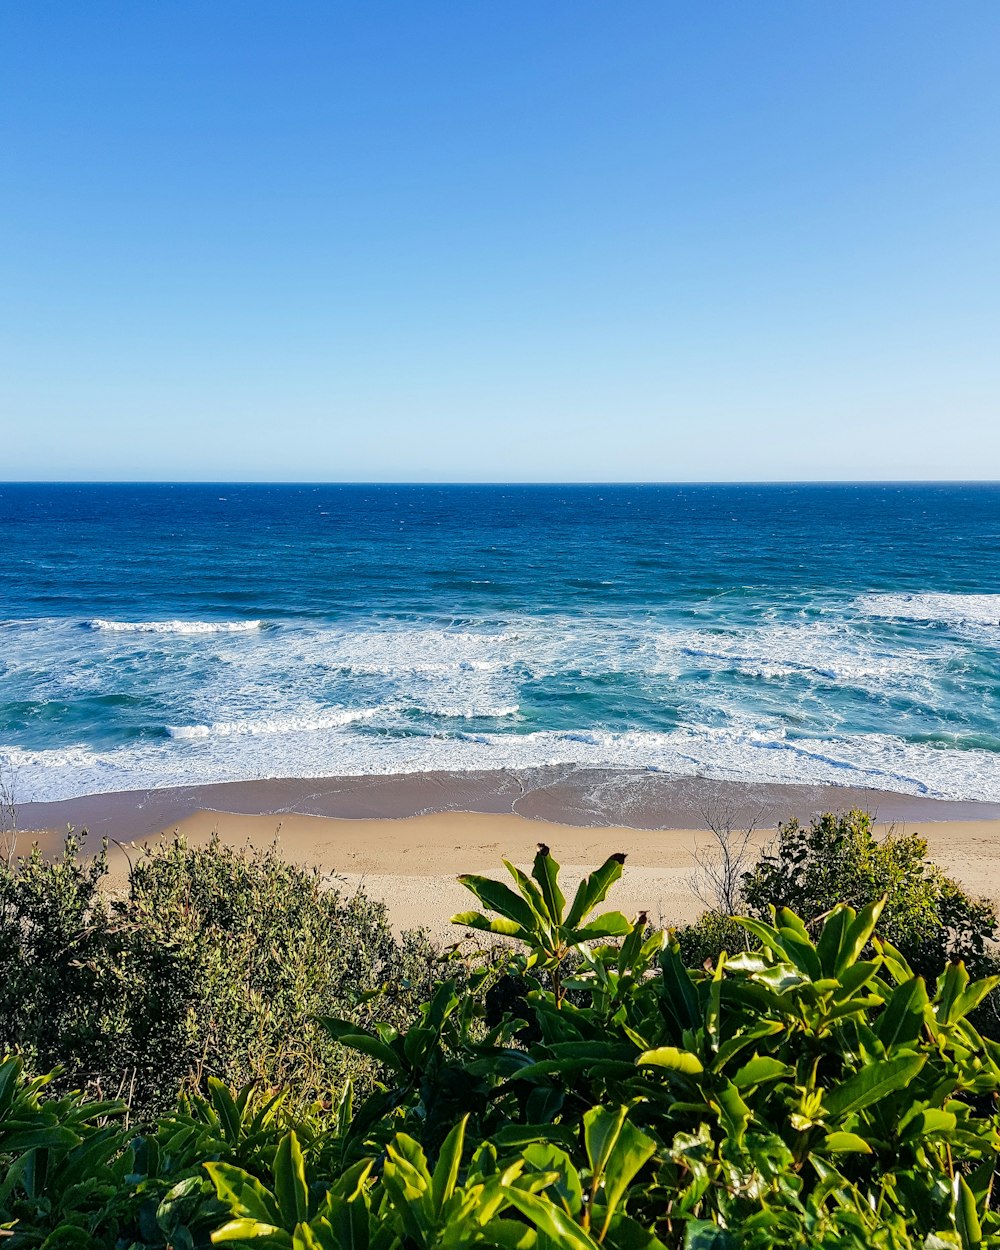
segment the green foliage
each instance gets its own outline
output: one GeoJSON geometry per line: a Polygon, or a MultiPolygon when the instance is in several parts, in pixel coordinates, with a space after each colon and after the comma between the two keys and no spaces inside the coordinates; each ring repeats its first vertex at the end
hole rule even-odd
{"type": "Polygon", "coordinates": [[[521,970],[536,969],[551,975],[557,1007],[563,998],[562,976],[566,961],[588,941],[629,934],[633,928],[621,912],[607,912],[591,918],[592,910],[604,900],[612,885],[621,877],[625,854],[613,855],[595,872],[580,882],[569,909],[558,884],[558,867],[552,859],[547,845],[539,844],[530,877],[507,860],[502,861],[516,885],[516,892],[501,882],[475,875],[464,875],[458,879],[489,909],[499,914],[492,919],[480,912],[470,911],[452,917],[454,923],[521,941],[527,949],[517,962],[521,970]]]}
{"type": "Polygon", "coordinates": [[[937,975],[948,961],[961,958],[970,966],[980,967],[987,953],[987,945],[998,929],[996,911],[988,901],[972,899],[927,858],[927,842],[917,835],[891,831],[881,840],[874,835],[872,816],[861,810],[842,815],[826,814],[804,827],[794,820],[779,826],[776,845],[743,880],[743,894],[749,914],[765,920],[773,907],[789,907],[808,923],[842,901],[859,909],[882,897],[887,899],[879,927],[887,938],[905,952],[912,967],[926,975],[937,975]]]}
{"type": "Polygon", "coordinates": [[[835,906],[811,927],[786,907],[740,923],[749,947],[692,972],[669,934],[648,932],[644,919],[591,917],[617,873],[605,864],[567,907],[552,857],[541,847],[530,877],[515,874],[516,891],[478,877],[467,884],[497,918],[466,912],[458,921],[501,932],[519,944],[506,956],[440,985],[407,1027],[327,1015],[322,1025],[331,1047],[380,1066],[381,1081],[356,1103],[349,1086],[335,1103],[306,1106],[253,1084],[236,1093],[212,1080],[204,1096],[189,1096],[146,1135],[130,1141],[114,1107],[92,1111],[76,1097],[48,1105],[14,1059],[0,1068],[0,1203],[13,1246],[198,1250],[228,1242],[247,1250],[421,1250],[482,1246],[506,1250],[770,1250],[806,1246],[829,1250],[974,1250],[1000,1246],[1000,1214],[992,1207],[993,1181],[1000,1157],[1000,1045],[982,1037],[970,1019],[998,979],[971,980],[962,963],[948,963],[932,983],[914,971],[881,929],[886,901],[835,906]],[[95,1162],[76,1213],[65,1158],[90,1142],[95,1162]],[[509,978],[517,991],[497,1014],[495,990],[509,978]]]}
{"type": "Polygon", "coordinates": [[[83,859],[77,838],[69,837],[61,860],[47,864],[36,850],[0,872],[0,1051],[19,1048],[40,1068],[63,1067],[65,1082],[125,1096],[140,1118],[172,1105],[180,1087],[199,1088],[210,1074],[238,1087],[253,1079],[288,1088],[307,1103],[350,1076],[369,1081],[375,1065],[346,1057],[317,1023],[317,1016],[331,1012],[368,1024],[377,1016],[390,1024],[404,1025],[434,982],[437,956],[420,935],[393,936],[384,906],[359,894],[344,899],[312,872],[285,864],[273,850],[252,855],[214,842],[198,849],[176,839],[153,848],[136,862],[125,890],[116,895],[103,888],[107,858],[83,859]]]}
{"type": "MultiPolygon", "coordinates": [[[[963,960],[975,976],[989,975],[1000,967],[992,948],[997,935],[997,914],[989,900],[974,899],[927,858],[927,842],[917,835],[891,831],[883,838],[876,837],[869,813],[854,811],[843,814],[826,814],[804,826],[795,820],[779,825],[776,843],[741,880],[740,893],[747,915],[767,922],[774,907],[793,910],[811,928],[840,901],[859,909],[885,898],[879,931],[903,952],[912,968],[926,977],[936,977],[950,961],[963,960]]],[[[716,911],[708,911],[677,934],[685,961],[691,968],[716,959],[721,950],[732,951],[746,945],[738,935],[739,921],[716,911]]],[[[977,1025],[993,1035],[1000,1034],[998,1003],[991,997],[976,1014],[977,1025]]]]}
{"type": "Polygon", "coordinates": [[[722,950],[733,952],[745,949],[748,943],[746,931],[741,926],[738,919],[713,910],[706,910],[696,921],[677,930],[676,937],[685,965],[695,969],[715,962],[722,950]]]}

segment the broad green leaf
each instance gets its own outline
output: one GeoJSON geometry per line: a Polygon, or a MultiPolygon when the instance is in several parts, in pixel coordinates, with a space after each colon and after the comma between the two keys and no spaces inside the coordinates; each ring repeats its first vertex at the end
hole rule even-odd
{"type": "Polygon", "coordinates": [[[604,1186],[606,1213],[600,1237],[603,1242],[612,1217],[615,1213],[626,1191],[636,1175],[654,1154],[656,1150],[656,1142],[626,1119],[621,1127],[604,1169],[604,1186]]]}
{"type": "Polygon", "coordinates": [[[553,1245],[561,1250],[600,1250],[599,1244],[587,1233],[560,1207],[543,1195],[535,1195],[513,1187],[507,1193],[510,1202],[533,1223],[538,1232],[551,1239],[553,1245]]]}
{"type": "Polygon", "coordinates": [[[359,1031],[357,1025],[353,1025],[354,1032],[345,1031],[340,1027],[344,1022],[328,1017],[320,1017],[319,1021],[334,1037],[338,1041],[349,1048],[368,1055],[376,1059],[397,1071],[403,1071],[403,1066],[400,1057],[393,1048],[379,1038],[370,1033],[359,1031]]]}
{"type": "Polygon", "coordinates": [[[307,1223],[301,1222],[295,1226],[292,1236],[292,1244],[293,1250],[342,1250],[334,1237],[332,1227],[324,1220],[314,1228],[307,1223]]]}
{"type": "Polygon", "coordinates": [[[558,924],[557,919],[551,915],[541,891],[535,881],[521,869],[508,860],[503,858],[502,862],[515,881],[523,897],[536,917],[538,923],[544,928],[555,928],[558,924]]]}
{"type": "Polygon", "coordinates": [[[540,844],[534,860],[532,875],[539,885],[547,908],[554,923],[558,924],[562,922],[565,900],[558,883],[559,865],[552,856],[547,846],[540,844]]]}
{"type": "Polygon", "coordinates": [[[783,1077],[793,1076],[793,1069],[773,1057],[756,1055],[748,1061],[733,1075],[732,1081],[739,1089],[744,1089],[774,1080],[783,1077]]]}
{"type": "Polygon", "coordinates": [[[905,1140],[933,1134],[953,1132],[957,1126],[957,1118],[954,1113],[938,1108],[925,1108],[905,1117],[900,1126],[900,1137],[905,1140]]]}
{"type": "Polygon", "coordinates": [[[210,1077],[208,1081],[209,1091],[209,1096],[223,1126],[227,1137],[232,1143],[238,1141],[240,1135],[241,1117],[238,1109],[230,1091],[226,1085],[216,1077],[210,1077]]]}
{"type": "Polygon", "coordinates": [[[432,1177],[432,1196],[435,1209],[439,1215],[447,1200],[452,1196],[460,1169],[465,1131],[469,1116],[465,1115],[451,1130],[442,1145],[432,1177]]]}
{"type": "Polygon", "coordinates": [[[666,1068],[687,1074],[696,1074],[703,1071],[703,1065],[696,1055],[676,1047],[664,1046],[643,1052],[636,1061],[637,1066],[653,1066],[666,1068]]]}
{"type": "Polygon", "coordinates": [[[855,1133],[840,1131],[829,1132],[820,1144],[820,1149],[832,1153],[859,1153],[868,1154],[872,1153],[871,1146],[861,1137],[855,1133]]]}
{"type": "Polygon", "coordinates": [[[473,874],[459,876],[458,881],[468,889],[489,909],[515,922],[526,930],[531,931],[535,928],[535,915],[526,901],[501,882],[473,874]]]}
{"type": "Polygon", "coordinates": [[[516,937],[526,941],[531,941],[531,935],[519,924],[514,920],[503,917],[489,918],[478,912],[470,911],[453,915],[449,923],[465,926],[479,930],[512,937],[516,937]]]}
{"type": "Polygon", "coordinates": [[[751,1117],[751,1111],[732,1082],[725,1081],[710,1103],[719,1111],[720,1119],[730,1138],[737,1147],[742,1146],[744,1136],[751,1117]]]}
{"type": "Polygon", "coordinates": [[[928,998],[923,978],[911,976],[894,989],[875,1027],[875,1031],[887,1052],[898,1046],[917,1041],[923,1027],[928,998]]]}
{"type": "Polygon", "coordinates": [[[294,1131],[290,1131],[284,1135],[279,1143],[273,1166],[275,1193],[284,1224],[288,1226],[308,1221],[308,1188],[306,1180],[303,1155],[294,1131]]]}
{"type": "Polygon", "coordinates": [[[908,1084],[922,1070],[927,1058],[926,1054],[916,1054],[875,1061],[823,1097],[823,1106],[829,1115],[839,1117],[851,1114],[878,1101],[886,1095],[908,1084]]]}
{"type": "Polygon", "coordinates": [[[960,1174],[954,1178],[953,1189],[956,1227],[962,1242],[963,1250],[976,1250],[982,1244],[982,1230],[975,1198],[965,1178],[960,1174]]]}
{"type": "Polygon", "coordinates": [[[203,1165],[214,1185],[218,1199],[228,1207],[234,1216],[274,1225],[280,1224],[279,1208],[272,1194],[263,1186],[259,1180],[238,1167],[222,1162],[208,1162],[203,1165]]]}
{"type": "Polygon", "coordinates": [[[671,940],[670,944],[662,953],[660,959],[664,993],[662,999],[663,1006],[672,1013],[681,1030],[696,1028],[701,1022],[701,1013],[698,993],[689,971],[684,965],[677,940],[671,940]]]}
{"type": "Polygon", "coordinates": [[[211,1242],[222,1243],[233,1241],[250,1241],[261,1237],[276,1238],[286,1241],[291,1246],[291,1237],[278,1226],[248,1218],[239,1218],[227,1222],[211,1233],[211,1242]]]}
{"type": "Polygon", "coordinates": [[[822,975],[822,967],[814,945],[807,935],[803,936],[797,928],[783,927],[778,930],[784,950],[795,967],[813,980],[819,980],[822,975]]]}
{"type": "Polygon", "coordinates": [[[605,899],[612,885],[619,880],[622,874],[625,858],[624,854],[617,854],[609,857],[596,871],[585,878],[578,887],[572,904],[564,922],[567,928],[574,929],[589,912],[605,899]]]}
{"type": "Polygon", "coordinates": [[[626,936],[632,932],[632,923],[620,912],[611,911],[603,913],[585,925],[572,931],[571,939],[574,943],[610,937],[626,936]]]}
{"type": "Polygon", "coordinates": [[[584,1136],[585,1146],[592,1171],[595,1176],[600,1176],[603,1172],[627,1116],[627,1107],[620,1106],[614,1110],[607,1107],[599,1106],[590,1109],[584,1116],[584,1136]]]}
{"type": "Polygon", "coordinates": [[[934,1004],[935,1014],[939,1024],[946,1025],[952,1023],[952,1011],[960,997],[968,986],[969,978],[963,962],[948,964],[938,979],[934,1004]]]}
{"type": "Polygon", "coordinates": [[[837,961],[836,973],[839,977],[859,958],[864,948],[872,937],[878,920],[885,906],[887,897],[883,897],[862,908],[850,922],[844,935],[837,961]]]}
{"type": "Polygon", "coordinates": [[[817,942],[816,947],[824,976],[831,977],[836,976],[845,935],[851,918],[849,908],[839,907],[834,909],[825,921],[817,942]]]}
{"type": "MultiPolygon", "coordinates": [[[[550,1142],[536,1142],[529,1144],[521,1153],[533,1169],[541,1172],[552,1172],[557,1174],[559,1179],[554,1183],[553,1187],[567,1211],[574,1219],[578,1216],[583,1204],[583,1189],[579,1173],[567,1151],[550,1142]]],[[[575,1142],[568,1143],[573,1146],[575,1142]]]]}
{"type": "Polygon", "coordinates": [[[977,1007],[982,1000],[1000,984],[1000,976],[990,976],[971,984],[958,995],[955,1001],[950,1014],[950,1022],[954,1023],[962,1019],[977,1007]]]}

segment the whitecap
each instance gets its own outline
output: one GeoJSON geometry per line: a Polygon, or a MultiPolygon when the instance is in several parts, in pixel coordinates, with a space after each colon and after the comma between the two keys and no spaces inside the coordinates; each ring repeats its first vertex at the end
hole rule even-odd
{"type": "Polygon", "coordinates": [[[263,624],[261,619],[234,621],[196,621],[178,620],[130,622],[114,621],[102,618],[94,618],[87,623],[90,629],[118,633],[141,633],[194,635],[250,632],[260,630],[263,624]]]}

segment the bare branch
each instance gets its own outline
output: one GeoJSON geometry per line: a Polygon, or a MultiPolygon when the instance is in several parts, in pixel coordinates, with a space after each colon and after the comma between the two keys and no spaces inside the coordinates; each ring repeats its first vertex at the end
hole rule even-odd
{"type": "Polygon", "coordinates": [[[0,760],[0,855],[6,862],[8,868],[12,867],[16,857],[18,834],[17,789],[18,775],[17,770],[0,760]]]}
{"type": "Polygon", "coordinates": [[[755,857],[752,838],[764,815],[763,805],[750,812],[735,800],[715,800],[706,804],[700,814],[711,836],[708,845],[697,846],[693,854],[695,866],[691,879],[691,889],[707,909],[728,916],[739,914],[742,902],[742,879],[755,857]]]}

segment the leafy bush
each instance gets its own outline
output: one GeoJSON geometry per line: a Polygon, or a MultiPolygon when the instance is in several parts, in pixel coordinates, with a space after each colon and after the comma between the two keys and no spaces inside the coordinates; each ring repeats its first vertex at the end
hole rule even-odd
{"type": "Polygon", "coordinates": [[[78,839],[69,837],[60,860],[47,864],[36,850],[0,871],[0,1050],[21,1049],[39,1069],[62,1066],[63,1082],[130,1099],[134,1113],[145,1117],[173,1104],[180,1087],[198,1088],[210,1074],[238,1087],[253,1079],[286,1087],[307,1103],[350,1075],[369,1080],[374,1065],[356,1058],[349,1063],[315,1021],[320,1014],[336,1012],[366,1024],[378,1018],[400,1026],[410,1019],[434,982],[437,958],[420,934],[393,936],[384,906],[360,893],[345,899],[312,872],[283,863],[274,850],[253,854],[213,843],[196,849],[177,839],[152,848],[135,863],[126,889],[116,898],[105,890],[106,856],[84,860],[78,839]]]}
{"type": "Polygon", "coordinates": [[[558,867],[543,846],[529,875],[509,865],[515,888],[478,876],[463,879],[485,908],[455,920],[511,939],[509,955],[473,969],[466,984],[443,981],[407,1028],[328,1016],[322,1025],[337,1046],[381,1065],[382,1081],[355,1106],[349,1084],[335,1103],[309,1107],[252,1085],[235,1094],[213,1079],[205,1097],[189,1096],[147,1134],[130,1141],[115,1107],[91,1108],[77,1097],[47,1104],[13,1059],[0,1067],[0,1217],[13,1245],[72,1250],[203,1250],[227,1243],[248,1250],[423,1250],[479,1246],[510,1250],[771,1250],[798,1246],[832,1250],[966,1250],[1000,1246],[1000,1218],[991,1200],[1000,1147],[1000,1046],[982,1037],[969,1019],[998,978],[971,982],[962,963],[950,963],[930,986],[880,931],[884,899],[858,910],[839,903],[811,928],[785,908],[769,922],[742,920],[752,949],[689,972],[675,940],[615,911],[592,915],[621,874],[621,857],[613,857],[582,882],[569,903],[560,890],[558,867]],[[516,990],[498,1012],[496,989],[507,980],[516,990]]]}
{"type": "Polygon", "coordinates": [[[891,831],[881,840],[874,835],[872,817],[861,810],[839,815],[826,814],[804,827],[794,820],[778,826],[777,844],[742,881],[743,897],[751,915],[767,919],[771,906],[791,908],[809,923],[841,901],[860,908],[884,896],[887,901],[880,921],[881,932],[905,953],[912,966],[926,975],[937,975],[948,961],[960,958],[978,968],[997,929],[996,911],[989,901],[974,899],[927,858],[927,842],[918,835],[891,831]]]}
{"type": "Polygon", "coordinates": [[[721,951],[737,952],[748,947],[748,936],[738,919],[714,910],[706,910],[694,922],[678,929],[675,934],[684,964],[692,969],[712,964],[716,961],[721,951]]]}
{"type": "MultiPolygon", "coordinates": [[[[992,944],[997,934],[997,914],[990,901],[974,899],[927,858],[927,842],[918,835],[892,831],[877,839],[870,814],[855,810],[845,814],[826,814],[804,826],[795,820],[779,825],[776,843],[740,881],[740,901],[746,915],[767,921],[773,908],[789,907],[810,926],[841,901],[860,909],[883,897],[886,901],[880,922],[881,933],[903,952],[913,968],[925,976],[936,977],[949,961],[963,959],[974,975],[986,975],[997,968],[992,944]]],[[[736,921],[711,909],[677,934],[686,959],[693,967],[716,957],[722,949],[734,950],[736,921]]]]}

